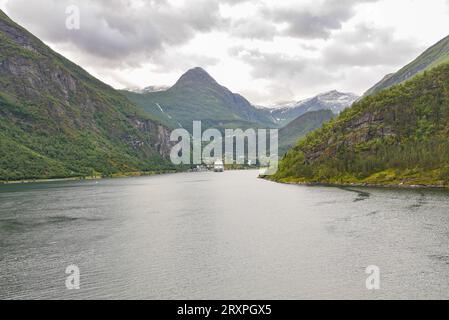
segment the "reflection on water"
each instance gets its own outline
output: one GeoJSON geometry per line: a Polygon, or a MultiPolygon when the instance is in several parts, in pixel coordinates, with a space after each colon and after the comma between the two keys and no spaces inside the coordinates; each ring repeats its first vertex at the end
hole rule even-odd
{"type": "Polygon", "coordinates": [[[353,192],[357,194],[357,197],[352,201],[355,202],[363,201],[367,199],[372,195],[370,193],[365,190],[358,190],[345,187],[340,187],[340,189],[350,192],[353,192]]]}
{"type": "Polygon", "coordinates": [[[449,193],[444,191],[352,188],[310,187],[277,184],[257,179],[257,171],[216,173],[208,172],[86,182],[64,182],[28,185],[0,186],[0,298],[65,299],[277,299],[354,298],[365,299],[402,298],[449,298],[449,193]],[[81,290],[68,291],[65,286],[65,267],[76,264],[81,270],[81,290]],[[381,273],[381,291],[367,291],[365,268],[370,265],[379,266],[381,273]]]}

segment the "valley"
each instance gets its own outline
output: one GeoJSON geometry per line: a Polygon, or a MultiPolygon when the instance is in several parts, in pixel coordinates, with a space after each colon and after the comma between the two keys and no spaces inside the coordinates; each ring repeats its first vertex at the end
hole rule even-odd
{"type": "Polygon", "coordinates": [[[287,309],[276,300],[405,300],[449,299],[449,35],[449,1],[354,1],[176,0],[58,1],[0,0],[0,300],[173,300],[146,302],[154,319],[266,316],[278,316],[289,311],[298,316],[301,309],[289,301],[287,309]]]}
{"type": "Polygon", "coordinates": [[[139,172],[146,174],[189,169],[174,166],[169,158],[174,142],[170,141],[170,132],[179,127],[191,132],[194,121],[201,121],[204,129],[215,128],[223,132],[227,129],[279,129],[279,156],[286,155],[274,180],[288,182],[384,184],[391,185],[448,185],[446,136],[449,132],[445,125],[448,111],[447,82],[447,63],[449,38],[443,39],[395,74],[387,77],[365,93],[364,97],[332,90],[301,101],[286,103],[269,108],[253,105],[241,95],[233,92],[221,85],[203,68],[195,67],[184,73],[173,86],[152,86],[118,91],[96,79],[79,67],[52,50],[34,36],[1,13],[0,18],[0,101],[1,107],[0,130],[1,140],[0,181],[126,176],[139,172]]]}

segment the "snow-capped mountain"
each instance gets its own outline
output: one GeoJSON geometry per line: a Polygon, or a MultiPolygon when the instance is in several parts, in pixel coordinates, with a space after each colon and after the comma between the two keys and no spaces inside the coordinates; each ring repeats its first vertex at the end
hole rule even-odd
{"type": "Polygon", "coordinates": [[[268,111],[277,122],[281,124],[286,124],[302,115],[312,111],[329,110],[337,115],[350,106],[360,97],[352,93],[342,93],[334,90],[332,91],[320,94],[314,97],[297,102],[289,102],[276,105],[269,109],[268,111]]]}
{"type": "Polygon", "coordinates": [[[159,92],[168,90],[171,87],[169,86],[149,86],[142,89],[143,88],[136,88],[138,87],[132,88],[128,88],[124,90],[128,91],[141,94],[156,92],[159,92]]]}

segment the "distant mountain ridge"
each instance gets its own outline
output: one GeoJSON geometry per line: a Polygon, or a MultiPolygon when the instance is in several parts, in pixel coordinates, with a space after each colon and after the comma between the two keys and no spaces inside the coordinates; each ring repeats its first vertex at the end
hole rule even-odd
{"type": "Polygon", "coordinates": [[[131,100],[148,112],[156,116],[159,120],[172,127],[190,127],[193,120],[202,120],[207,126],[224,127],[282,127],[301,116],[309,112],[324,110],[329,110],[336,114],[351,106],[360,97],[354,94],[339,92],[335,90],[320,94],[314,97],[297,102],[293,102],[271,107],[257,106],[253,105],[240,94],[233,93],[221,85],[202,68],[198,67],[189,70],[171,87],[165,90],[130,90],[122,92],[131,100]]]}
{"type": "Polygon", "coordinates": [[[324,123],[325,123],[337,116],[330,110],[319,110],[317,111],[311,111],[304,114],[300,116],[294,120],[284,127],[280,129],[279,134],[279,154],[284,155],[290,149],[296,145],[299,140],[304,137],[309,133],[313,131],[322,127],[324,123]]]}
{"type": "Polygon", "coordinates": [[[381,81],[371,88],[365,93],[365,96],[371,95],[395,85],[404,82],[425,71],[433,68],[444,63],[449,62],[449,36],[447,36],[431,47],[410,63],[395,73],[390,74],[384,77],[381,81]]]}
{"type": "Polygon", "coordinates": [[[359,97],[351,93],[342,93],[335,90],[320,94],[312,98],[297,102],[280,105],[275,108],[270,108],[252,105],[249,101],[239,94],[234,93],[222,86],[202,68],[197,67],[189,70],[183,74],[175,84],[167,90],[157,92],[131,91],[123,91],[126,96],[153,116],[172,128],[181,127],[191,130],[193,121],[201,120],[204,128],[212,127],[220,129],[232,128],[280,128],[279,137],[280,154],[284,154],[291,147],[295,145],[297,141],[308,133],[318,128],[345,109],[351,106],[359,97]]]}
{"type": "Polygon", "coordinates": [[[292,102],[279,105],[272,108],[266,109],[264,111],[270,114],[281,126],[285,125],[303,115],[309,112],[324,110],[329,110],[337,115],[350,106],[360,97],[352,93],[344,93],[334,90],[333,91],[325,92],[314,97],[297,102],[292,102]]]}

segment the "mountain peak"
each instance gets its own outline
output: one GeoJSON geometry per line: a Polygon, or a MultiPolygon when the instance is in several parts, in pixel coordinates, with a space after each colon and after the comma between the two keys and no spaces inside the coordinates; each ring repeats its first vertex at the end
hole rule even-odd
{"type": "Polygon", "coordinates": [[[332,91],[325,92],[316,96],[318,98],[339,99],[337,98],[344,97],[356,97],[357,95],[350,93],[341,92],[336,90],[330,90],[332,91]]]}
{"type": "Polygon", "coordinates": [[[197,85],[203,86],[218,85],[218,84],[214,78],[207,73],[204,69],[200,67],[196,67],[187,71],[177,82],[174,87],[178,87],[176,88],[187,86],[199,86],[197,85]]]}
{"type": "Polygon", "coordinates": [[[197,67],[190,69],[185,73],[188,74],[204,74],[208,75],[207,71],[201,67],[197,67]]]}
{"type": "Polygon", "coordinates": [[[326,92],[325,92],[321,94],[318,94],[321,96],[326,95],[330,95],[341,94],[343,94],[336,90],[331,90],[326,92]]]}

